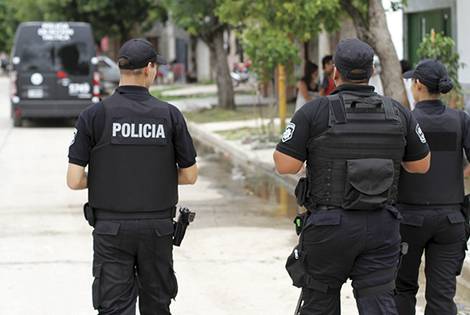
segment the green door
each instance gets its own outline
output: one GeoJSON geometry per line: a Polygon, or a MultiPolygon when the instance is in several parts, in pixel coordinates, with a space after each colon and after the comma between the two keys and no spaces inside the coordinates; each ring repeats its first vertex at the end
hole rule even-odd
{"type": "Polygon", "coordinates": [[[413,67],[420,61],[416,53],[419,46],[426,34],[430,34],[432,28],[437,33],[444,32],[444,36],[451,36],[451,21],[450,8],[443,9],[407,14],[408,26],[408,58],[411,62],[413,67]]]}

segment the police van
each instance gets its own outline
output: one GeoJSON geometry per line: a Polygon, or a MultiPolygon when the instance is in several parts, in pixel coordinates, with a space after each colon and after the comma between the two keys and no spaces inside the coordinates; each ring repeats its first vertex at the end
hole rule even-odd
{"type": "Polygon", "coordinates": [[[14,126],[21,126],[23,118],[78,117],[82,110],[88,106],[99,101],[99,74],[97,69],[98,61],[95,53],[93,36],[90,24],[79,22],[26,22],[20,24],[16,32],[10,60],[11,68],[11,114],[14,121],[14,126]]]}

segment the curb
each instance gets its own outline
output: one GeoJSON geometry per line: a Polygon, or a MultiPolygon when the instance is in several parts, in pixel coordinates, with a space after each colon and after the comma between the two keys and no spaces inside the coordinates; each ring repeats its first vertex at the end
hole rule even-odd
{"type": "Polygon", "coordinates": [[[266,156],[272,157],[275,148],[253,150],[249,144],[242,144],[241,141],[228,141],[222,136],[214,132],[209,131],[204,125],[188,121],[187,124],[193,138],[205,145],[216,149],[223,153],[227,153],[236,163],[253,167],[274,178],[293,193],[298,180],[302,176],[298,175],[281,175],[276,171],[273,160],[267,161],[266,156]]]}

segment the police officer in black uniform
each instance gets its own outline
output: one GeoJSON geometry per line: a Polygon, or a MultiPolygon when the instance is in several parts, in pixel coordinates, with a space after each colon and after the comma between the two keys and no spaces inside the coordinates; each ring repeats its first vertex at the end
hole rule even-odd
{"type": "Polygon", "coordinates": [[[423,175],[410,174],[403,171],[400,177],[397,207],[403,217],[400,229],[403,241],[409,244],[408,254],[404,257],[397,279],[397,289],[399,293],[396,297],[397,307],[400,315],[415,315],[416,295],[418,288],[418,278],[423,250],[425,254],[426,302],[425,315],[457,314],[457,309],[453,300],[456,290],[456,276],[460,274],[464,259],[467,239],[465,234],[464,219],[460,210],[464,197],[463,154],[464,149],[468,160],[470,153],[470,118],[465,112],[445,106],[439,98],[440,94],[449,92],[454,87],[444,65],[439,61],[425,58],[415,69],[404,73],[403,78],[412,78],[411,90],[417,106],[412,113],[419,123],[425,135],[432,153],[431,165],[429,171],[423,175]]]}
{"type": "Polygon", "coordinates": [[[152,44],[144,39],[131,39],[121,47],[118,58],[118,65],[121,71],[120,83],[114,94],[84,110],[77,121],[73,140],[69,150],[68,186],[72,189],[88,189],[89,202],[85,207],[89,223],[94,225],[93,304],[101,315],[113,314],[128,315],[135,314],[136,300],[139,296],[139,308],[142,315],[169,314],[170,300],[176,296],[177,284],[173,269],[172,247],[173,223],[178,196],[177,185],[182,184],[194,184],[197,178],[196,153],[192,140],[181,112],[175,107],[152,96],[148,90],[157,75],[157,64],[167,65],[167,61],[157,54],[152,44]],[[84,170],[88,164],[88,173],[84,170]]]}
{"type": "Polygon", "coordinates": [[[376,94],[368,82],[374,71],[373,64],[374,51],[368,44],[354,38],[341,41],[337,46],[334,56],[334,79],[337,86],[329,96],[310,101],[295,113],[274,153],[275,166],[280,174],[296,174],[307,160],[307,179],[299,181],[297,198],[302,200],[309,213],[303,232],[303,248],[306,252],[306,268],[308,275],[302,289],[303,304],[299,314],[340,314],[340,290],[346,279],[351,278],[360,314],[397,314],[393,294],[395,286],[394,280],[400,252],[399,220],[401,216],[392,205],[396,203],[398,175],[402,164],[409,172],[425,173],[429,166],[429,149],[416,121],[409,110],[395,100],[376,94]],[[301,191],[305,192],[304,196],[298,196],[301,191]]]}

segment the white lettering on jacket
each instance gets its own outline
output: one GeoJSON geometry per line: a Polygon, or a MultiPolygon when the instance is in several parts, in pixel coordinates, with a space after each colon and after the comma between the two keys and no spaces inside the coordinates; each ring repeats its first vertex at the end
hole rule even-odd
{"type": "Polygon", "coordinates": [[[120,136],[126,138],[130,137],[133,138],[159,138],[163,139],[166,138],[165,131],[163,124],[154,124],[144,123],[146,124],[140,123],[120,123],[114,122],[112,126],[112,137],[116,137],[120,136]]]}

